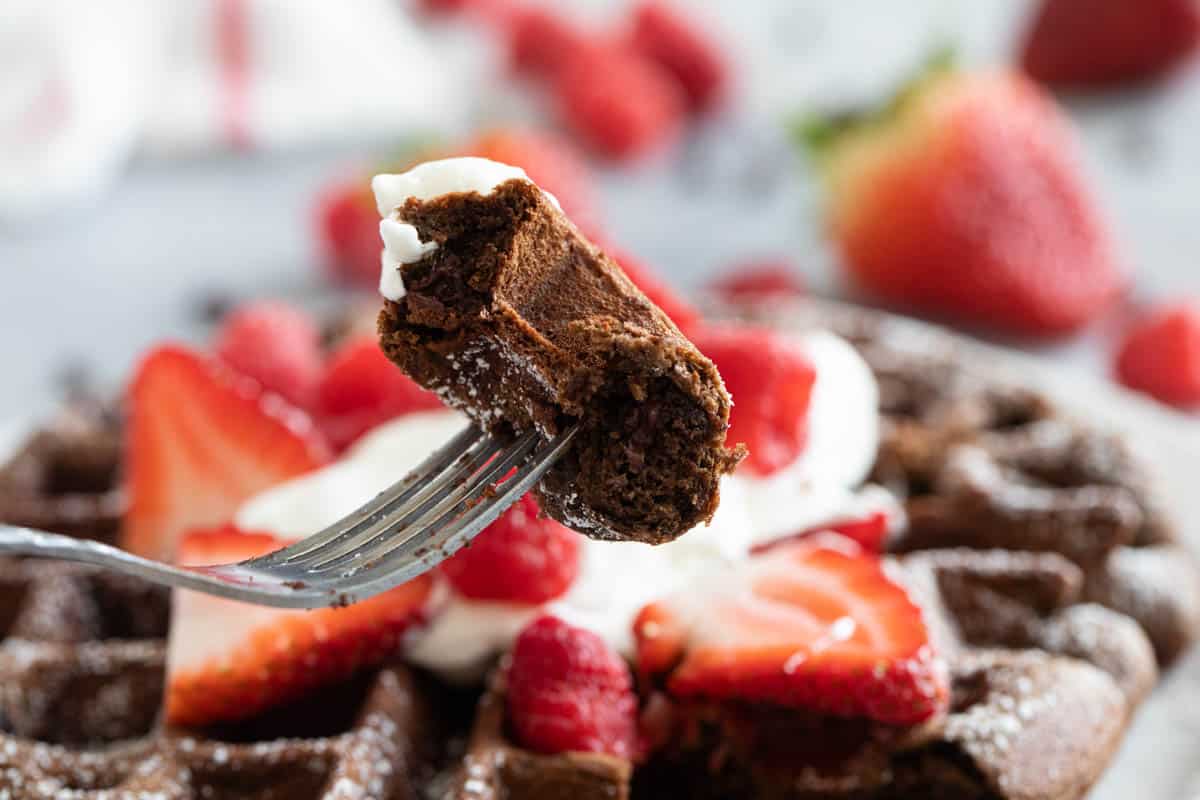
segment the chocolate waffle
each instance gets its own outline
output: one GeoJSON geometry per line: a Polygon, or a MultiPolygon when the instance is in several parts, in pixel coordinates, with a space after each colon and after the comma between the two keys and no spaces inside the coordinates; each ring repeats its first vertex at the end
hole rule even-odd
{"type": "Polygon", "coordinates": [[[909,526],[892,544],[900,552],[949,547],[998,548],[1060,553],[1083,570],[1085,597],[1136,619],[1150,637],[1161,665],[1171,663],[1200,636],[1200,567],[1180,541],[1174,522],[1161,508],[1146,470],[1119,437],[1074,420],[1038,392],[1016,385],[971,362],[950,338],[897,327],[885,314],[818,303],[783,301],[725,312],[790,329],[829,327],[853,341],[875,372],[880,384],[883,437],[873,477],[905,500],[909,526]]]}
{"type": "Polygon", "coordinates": [[[159,725],[168,601],[166,591],[85,567],[7,560],[0,562],[0,612],[5,625],[0,646],[0,796],[15,798],[254,798],[267,799],[338,798],[417,798],[432,774],[446,729],[431,710],[436,698],[442,720],[454,704],[429,680],[395,664],[323,693],[319,703],[303,702],[236,726],[202,732],[167,730],[159,725]]]}
{"type": "MultiPolygon", "coordinates": [[[[880,378],[887,432],[875,478],[904,494],[912,523],[896,544],[895,564],[924,608],[953,675],[953,703],[948,715],[914,731],[730,704],[677,706],[656,693],[644,703],[674,721],[672,738],[643,764],[587,754],[540,755],[521,748],[507,735],[502,678],[496,678],[473,713],[473,692],[452,692],[426,676],[395,664],[244,724],[200,732],[163,729],[159,721],[167,598],[162,591],[87,568],[9,560],[0,565],[0,798],[248,797],[253,798],[614,798],[1079,798],[1106,767],[1134,709],[1154,684],[1157,672],[1148,635],[1165,664],[1194,636],[1197,576],[1138,467],[1116,440],[1071,424],[1038,394],[977,377],[935,339],[910,349],[892,341],[883,319],[867,313],[840,321],[781,309],[773,324],[834,327],[860,345],[880,378]],[[471,725],[464,755],[452,748],[455,730],[471,725]],[[808,741],[822,746],[798,751],[792,745],[808,741]]],[[[86,445],[35,446],[36,438],[0,476],[0,518],[88,536],[119,519],[118,458],[111,457],[107,483],[63,484],[27,476],[56,474],[21,464],[76,464],[86,445]],[[55,498],[70,495],[109,498],[72,515],[21,518],[13,509],[55,507],[55,498]]]]}
{"type": "Polygon", "coordinates": [[[119,487],[121,437],[119,414],[95,399],[78,399],[70,404],[48,424],[31,436],[0,471],[0,521],[110,542],[115,540],[125,503],[119,487]]]}

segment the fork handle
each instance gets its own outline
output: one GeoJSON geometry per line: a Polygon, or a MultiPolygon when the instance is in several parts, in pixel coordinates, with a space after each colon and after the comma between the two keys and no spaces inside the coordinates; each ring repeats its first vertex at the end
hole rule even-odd
{"type": "Polygon", "coordinates": [[[345,602],[324,592],[272,583],[257,574],[241,576],[236,565],[221,565],[217,567],[180,567],[144,558],[106,544],[23,527],[0,524],[0,553],[50,558],[99,566],[169,587],[190,589],[231,599],[285,608],[321,608],[345,602]]]}

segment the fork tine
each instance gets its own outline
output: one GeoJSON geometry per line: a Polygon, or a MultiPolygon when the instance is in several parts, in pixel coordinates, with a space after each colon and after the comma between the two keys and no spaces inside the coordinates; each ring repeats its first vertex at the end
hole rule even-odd
{"type": "Polygon", "coordinates": [[[381,547],[389,549],[393,542],[405,542],[416,537],[424,537],[442,521],[456,517],[472,499],[483,494],[512,468],[524,462],[541,441],[537,433],[529,432],[513,443],[496,459],[483,465],[466,480],[449,487],[437,497],[432,497],[419,508],[414,509],[395,521],[381,519],[359,537],[354,548],[328,558],[309,563],[310,571],[318,574],[370,562],[381,547]]]}
{"type": "MultiPolygon", "coordinates": [[[[307,572],[315,565],[357,551],[363,544],[372,540],[382,531],[405,528],[415,516],[422,513],[455,487],[467,482],[473,474],[503,451],[504,442],[489,435],[484,437],[453,463],[450,469],[429,477],[418,491],[406,493],[379,504],[376,513],[358,518],[356,523],[316,546],[307,549],[273,566],[297,572],[307,572]]],[[[333,527],[345,525],[343,521],[333,527]]]]}
{"type": "Polygon", "coordinates": [[[431,569],[454,553],[490,524],[505,510],[532,488],[567,449],[579,429],[571,428],[537,450],[517,474],[501,485],[497,494],[471,506],[460,516],[449,524],[433,527],[427,536],[410,537],[402,542],[386,542],[393,547],[382,550],[373,560],[366,560],[364,568],[350,575],[344,585],[346,590],[358,596],[367,596],[397,585],[431,569]]]}
{"type": "Polygon", "coordinates": [[[298,570],[309,570],[314,566],[345,555],[351,555],[384,531],[403,530],[456,486],[467,483],[472,475],[504,450],[505,442],[495,437],[485,436],[478,445],[457,461],[449,471],[433,477],[422,489],[404,501],[398,498],[387,503],[375,514],[321,546],[288,560],[282,565],[298,570]]]}
{"type": "Polygon", "coordinates": [[[333,544],[387,513],[389,508],[406,502],[430,487],[430,483],[488,439],[476,425],[470,425],[432,454],[399,481],[359,508],[333,524],[287,547],[247,561],[243,565],[252,568],[266,568],[285,563],[291,563],[314,551],[333,544]]]}

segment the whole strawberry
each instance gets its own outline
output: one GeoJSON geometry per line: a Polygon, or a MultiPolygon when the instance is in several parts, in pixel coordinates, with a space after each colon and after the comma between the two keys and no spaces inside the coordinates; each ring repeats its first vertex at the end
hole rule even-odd
{"type": "Polygon", "coordinates": [[[637,747],[637,700],[628,666],[599,636],[585,629],[572,626],[552,616],[544,616],[529,624],[515,640],[507,677],[507,694],[509,722],[520,743],[538,752],[555,753],[571,751],[594,752],[629,758],[635,755],[637,747]]]}
{"type": "Polygon", "coordinates": [[[1169,305],[1156,310],[1133,326],[1120,347],[1115,364],[1117,377],[1127,386],[1150,395],[1163,402],[1182,407],[1200,407],[1200,299],[1189,302],[1169,305]]]}
{"type": "Polygon", "coordinates": [[[1077,330],[1107,311],[1126,284],[1107,225],[1081,173],[1076,139],[1065,115],[1039,86],[1016,72],[965,73],[939,72],[917,84],[881,119],[832,134],[814,145],[820,153],[829,191],[828,223],[850,279],[864,293],[904,309],[931,314],[1012,335],[1036,337],[1063,335],[1077,330]]]}
{"type": "Polygon", "coordinates": [[[1164,74],[1195,52],[1200,45],[1200,3],[1195,0],[1044,0],[1035,18],[1021,55],[1021,63],[1026,72],[1039,81],[1058,86],[1092,88],[1152,79],[1164,74]]]}

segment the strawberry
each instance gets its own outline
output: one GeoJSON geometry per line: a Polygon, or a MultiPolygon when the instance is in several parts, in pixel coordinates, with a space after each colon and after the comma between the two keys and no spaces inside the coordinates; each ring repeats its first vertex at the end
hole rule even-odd
{"type": "MultiPolygon", "coordinates": [[[[244,719],[304,695],[317,687],[342,680],[362,669],[379,663],[399,652],[403,635],[422,619],[433,589],[432,576],[424,575],[391,590],[347,607],[307,611],[252,606],[196,592],[176,591],[168,649],[165,710],[168,723],[186,728],[244,719]]],[[[287,544],[268,534],[243,532],[226,527],[189,532],[181,541],[178,563],[189,565],[236,562],[268,552],[287,544]]]]}
{"type": "Polygon", "coordinates": [[[948,675],[944,662],[934,654],[922,614],[903,588],[888,576],[880,559],[837,534],[824,534],[771,549],[703,586],[646,606],[634,622],[639,668],[648,675],[664,675],[668,691],[678,697],[759,702],[844,717],[864,717],[886,725],[906,726],[920,723],[944,711],[948,703],[948,675]]]}
{"type": "Polygon", "coordinates": [[[1187,302],[1171,304],[1158,309],[1135,324],[1127,334],[1117,354],[1115,368],[1119,380],[1127,386],[1150,395],[1163,402],[1182,407],[1200,407],[1200,299],[1187,302]]]}
{"type": "Polygon", "coordinates": [[[440,565],[442,572],[460,594],[473,599],[535,604],[547,602],[565,593],[578,575],[580,559],[580,536],[549,518],[539,518],[540,511],[532,496],[527,495],[512,506],[468,545],[440,565]]]}
{"type": "Polygon", "coordinates": [[[130,410],[125,449],[130,461],[126,478],[129,506],[122,535],[122,545],[134,553],[158,560],[171,557],[179,536],[189,528],[225,523],[246,499],[274,485],[323,465],[329,459],[329,447],[306,414],[220,363],[181,347],[166,346],[154,350],[142,360],[129,389],[130,410]]]}
{"type": "Polygon", "coordinates": [[[806,291],[805,285],[795,273],[791,265],[784,261],[765,260],[745,262],[732,267],[725,276],[712,283],[712,288],[717,295],[731,301],[759,300],[774,297],[789,297],[803,295],[806,291]]]}
{"type": "Polygon", "coordinates": [[[787,337],[772,331],[745,326],[709,326],[694,330],[689,334],[697,347],[715,363],[734,401],[727,438],[729,444],[745,444],[750,452],[742,467],[757,475],[768,475],[794,462],[801,454],[807,441],[809,403],[816,376],[814,367],[802,349],[787,337]]]}
{"type": "Polygon", "coordinates": [[[572,626],[552,616],[544,616],[530,623],[515,639],[507,675],[507,710],[510,724],[520,744],[539,752],[552,753],[575,751],[603,753],[626,758],[635,756],[637,749],[637,701],[627,665],[599,636],[585,629],[572,626]]]}
{"type": "Polygon", "coordinates": [[[707,111],[718,105],[726,92],[729,79],[729,69],[721,49],[680,10],[658,0],[642,0],[634,10],[631,43],[632,48],[661,67],[678,81],[692,111],[707,111]]]}
{"type": "Polygon", "coordinates": [[[552,78],[581,50],[592,45],[590,37],[570,19],[548,8],[534,5],[516,10],[509,19],[508,34],[508,45],[509,59],[514,71],[541,78],[552,78]]]}
{"type": "Polygon", "coordinates": [[[605,245],[605,250],[621,268],[626,275],[650,301],[660,308],[681,330],[685,331],[700,323],[700,312],[681,298],[663,282],[644,264],[625,251],[605,245]]]}
{"type": "Polygon", "coordinates": [[[306,408],[311,405],[318,378],[322,369],[322,358],[319,328],[311,318],[299,310],[279,302],[262,302],[240,308],[227,318],[217,336],[214,348],[217,357],[233,369],[257,381],[266,389],[277,393],[297,407],[306,408]]]}
{"type": "Polygon", "coordinates": [[[314,411],[321,428],[337,450],[344,450],[364,434],[381,424],[404,414],[444,407],[437,395],[420,387],[386,358],[373,335],[351,338],[331,356],[317,385],[314,411]]]}
{"type": "Polygon", "coordinates": [[[1200,46],[1200,4],[1194,0],[1043,0],[1028,34],[1021,56],[1021,65],[1031,77],[1051,85],[1094,88],[1152,79],[1165,73],[1189,56],[1200,46]]]}
{"type": "Polygon", "coordinates": [[[1106,222],[1099,214],[1077,164],[1078,146],[1066,117],[1041,88],[1017,73],[962,74],[942,72],[927,78],[908,93],[888,118],[829,137],[823,163],[830,193],[829,223],[850,278],[864,291],[894,305],[958,319],[973,325],[1022,336],[1060,335],[1075,331],[1108,310],[1125,286],[1106,222]]]}
{"type": "Polygon", "coordinates": [[[460,149],[462,155],[482,157],[522,168],[533,182],[556,197],[566,215],[577,221],[592,220],[598,215],[593,180],[589,167],[571,143],[551,133],[514,129],[494,129],[466,142],[460,149]]]}
{"type": "Polygon", "coordinates": [[[561,118],[570,129],[600,155],[619,160],[631,159],[660,148],[676,138],[681,126],[684,108],[681,90],[660,67],[634,52],[612,46],[584,46],[560,66],[555,87],[561,118]]]}
{"type": "Polygon", "coordinates": [[[370,187],[369,176],[334,182],[323,189],[318,197],[315,214],[319,242],[332,277],[345,283],[374,288],[379,283],[381,242],[379,236],[379,217],[370,187]]]}

